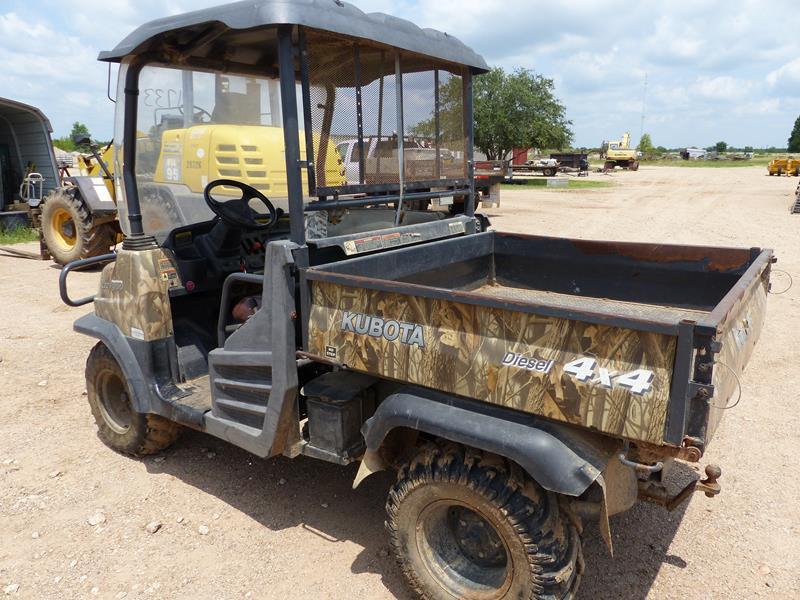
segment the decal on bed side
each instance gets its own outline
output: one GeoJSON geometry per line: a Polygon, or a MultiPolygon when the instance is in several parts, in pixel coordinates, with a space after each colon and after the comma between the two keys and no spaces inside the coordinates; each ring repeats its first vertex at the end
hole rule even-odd
{"type": "Polygon", "coordinates": [[[332,282],[313,281],[309,329],[309,352],[330,357],[335,351],[336,361],[354,370],[398,381],[403,381],[587,427],[618,436],[659,444],[663,441],[677,338],[669,335],[484,306],[337,284],[332,282]]]}

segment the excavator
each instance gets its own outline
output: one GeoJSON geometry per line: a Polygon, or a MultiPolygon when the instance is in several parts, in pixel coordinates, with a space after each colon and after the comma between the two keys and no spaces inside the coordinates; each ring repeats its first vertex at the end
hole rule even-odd
{"type": "MultiPolygon", "coordinates": [[[[181,196],[188,192],[202,193],[209,180],[234,178],[268,195],[277,207],[287,195],[283,129],[278,125],[280,109],[273,96],[278,93],[260,80],[233,81],[231,76],[217,75],[213,84],[214,110],[210,112],[195,104],[190,109],[177,99],[188,98],[197,104],[208,90],[195,89],[195,83],[189,79],[173,86],[167,69],[160,75],[165,83],[150,90],[152,97],[142,101],[152,103],[153,126],[147,131],[138,131],[136,145],[138,170],[146,172],[154,184],[167,184],[175,193],[165,194],[163,185],[152,186],[158,201],[143,203],[142,219],[147,231],[160,231],[160,224],[195,220],[196,202],[182,204],[181,196]]],[[[113,142],[101,149],[86,136],[81,136],[75,144],[90,147],[93,156],[80,158],[80,175],[63,177],[61,186],[46,197],[41,208],[41,231],[46,251],[55,262],[64,265],[75,260],[107,254],[123,237],[118,218],[114,177],[118,149],[113,142]]],[[[334,144],[328,141],[324,151],[327,182],[346,183],[345,168],[334,144]]],[[[221,187],[217,194],[236,194],[235,190],[221,187]]],[[[305,143],[301,135],[301,156],[305,161],[305,143]]],[[[321,149],[320,139],[315,139],[315,148],[321,149]]]]}
{"type": "Polygon", "coordinates": [[[612,170],[617,166],[628,170],[637,171],[639,167],[638,153],[635,149],[630,147],[630,133],[624,132],[620,140],[603,141],[601,152],[601,158],[605,159],[603,170],[608,171],[612,170]]]}

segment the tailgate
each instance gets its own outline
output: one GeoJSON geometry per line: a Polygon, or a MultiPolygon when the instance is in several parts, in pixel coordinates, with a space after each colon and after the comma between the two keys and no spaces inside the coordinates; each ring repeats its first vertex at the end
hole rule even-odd
{"type": "Polygon", "coordinates": [[[689,386],[693,393],[690,403],[686,435],[701,441],[701,447],[708,445],[727,407],[732,407],[741,393],[739,379],[751,356],[764,324],[769,283],[770,266],[773,261],[773,251],[761,250],[734,287],[706,318],[699,322],[695,330],[695,381],[689,386]]]}

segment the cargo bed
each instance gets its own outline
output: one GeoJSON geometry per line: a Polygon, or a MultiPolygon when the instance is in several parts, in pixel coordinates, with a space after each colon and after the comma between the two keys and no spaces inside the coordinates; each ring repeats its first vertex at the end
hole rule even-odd
{"type": "Polygon", "coordinates": [[[681,446],[689,442],[702,450],[712,435],[722,407],[735,391],[735,374],[743,370],[763,323],[771,250],[739,249],[589,241],[488,232],[359,257],[306,269],[305,279],[310,288],[312,311],[307,333],[307,349],[354,370],[450,392],[651,444],[681,446]]]}

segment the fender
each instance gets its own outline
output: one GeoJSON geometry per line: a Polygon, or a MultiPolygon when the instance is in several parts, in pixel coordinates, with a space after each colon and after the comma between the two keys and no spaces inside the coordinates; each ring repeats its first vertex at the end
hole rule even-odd
{"type": "Polygon", "coordinates": [[[377,452],[387,434],[396,427],[405,427],[500,455],[516,462],[542,487],[555,493],[578,497],[598,479],[619,446],[615,441],[595,433],[576,429],[505,408],[416,388],[405,388],[383,400],[372,417],[361,426],[367,449],[354,484],[354,488],[370,474],[385,467],[377,452]]]}
{"type": "Polygon", "coordinates": [[[72,328],[79,333],[98,339],[106,345],[121,367],[133,395],[132,400],[137,411],[143,413],[153,412],[151,393],[144,376],[141,365],[128,340],[114,323],[102,319],[93,313],[88,313],[73,323],[72,328]]]}
{"type": "Polygon", "coordinates": [[[167,344],[171,343],[171,339],[157,340],[153,342],[140,341],[126,337],[114,323],[91,313],[76,320],[72,327],[77,332],[98,339],[106,345],[122,369],[131,392],[133,405],[137,412],[158,414],[198,430],[203,420],[196,415],[182,410],[162,395],[162,390],[170,396],[180,391],[170,382],[168,373],[161,373],[154,363],[159,358],[154,358],[154,353],[168,354],[167,344]]]}

